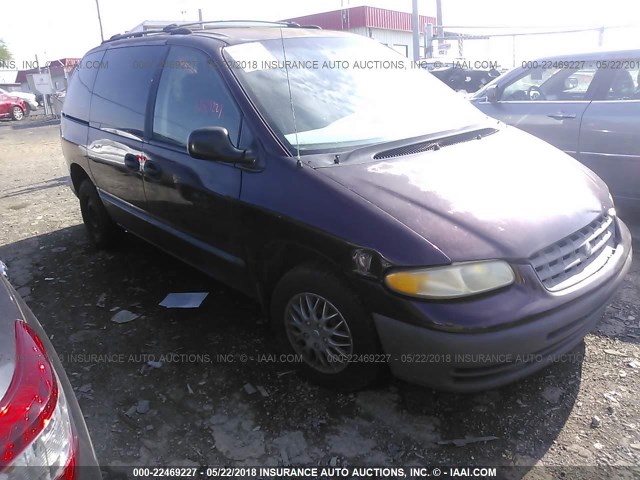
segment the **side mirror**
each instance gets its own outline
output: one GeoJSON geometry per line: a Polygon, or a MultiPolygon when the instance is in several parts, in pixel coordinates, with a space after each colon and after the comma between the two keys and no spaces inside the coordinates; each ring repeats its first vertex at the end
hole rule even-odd
{"type": "Polygon", "coordinates": [[[250,150],[244,150],[236,148],[231,142],[227,129],[223,127],[204,127],[192,131],[188,140],[188,151],[191,157],[198,159],[209,160],[249,165],[253,164],[256,158],[254,153],[250,150]]]}
{"type": "Polygon", "coordinates": [[[498,102],[498,85],[494,84],[489,86],[488,86],[485,91],[487,101],[491,103],[495,103],[498,102]]]}

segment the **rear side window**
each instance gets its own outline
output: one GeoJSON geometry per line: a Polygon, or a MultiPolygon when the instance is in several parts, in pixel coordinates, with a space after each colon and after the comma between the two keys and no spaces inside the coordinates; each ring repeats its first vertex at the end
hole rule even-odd
{"type": "Polygon", "coordinates": [[[217,70],[206,54],[188,47],[173,46],[165,62],[157,93],[154,112],[153,131],[154,139],[167,142],[177,146],[186,146],[190,133],[195,129],[208,126],[221,126],[227,128],[232,143],[237,146],[240,128],[240,113],[217,70]]]}
{"type": "Polygon", "coordinates": [[[165,50],[163,46],[139,46],[112,49],[107,51],[102,61],[105,67],[100,69],[95,84],[91,108],[91,122],[96,123],[99,128],[113,129],[117,133],[123,135],[132,135],[141,139],[143,136],[145,111],[150,88],[153,77],[162,55],[165,50]]]}
{"type": "Polygon", "coordinates": [[[105,51],[100,51],[86,55],[78,65],[72,75],[67,94],[64,101],[63,112],[69,116],[82,121],[88,122],[91,97],[91,93],[98,71],[105,66],[102,60],[105,51]]]}
{"type": "MultiPolygon", "coordinates": [[[[622,67],[616,69],[606,94],[606,100],[636,100],[640,99],[640,61],[628,60],[630,61],[619,61],[617,66],[622,67]]],[[[617,62],[610,62],[613,64],[617,62]]]]}

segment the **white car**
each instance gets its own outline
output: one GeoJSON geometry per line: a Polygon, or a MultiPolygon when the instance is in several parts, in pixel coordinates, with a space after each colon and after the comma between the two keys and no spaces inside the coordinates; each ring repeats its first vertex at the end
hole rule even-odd
{"type": "Polygon", "coordinates": [[[24,114],[28,115],[32,109],[33,110],[38,109],[39,105],[34,94],[20,91],[10,91],[10,92],[0,88],[0,94],[2,94],[19,98],[24,101],[25,105],[27,106],[27,110],[24,114]]]}

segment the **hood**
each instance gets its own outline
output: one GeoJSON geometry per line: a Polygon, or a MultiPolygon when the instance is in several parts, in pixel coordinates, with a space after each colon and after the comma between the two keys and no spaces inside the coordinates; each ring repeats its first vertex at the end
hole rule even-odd
{"type": "Polygon", "coordinates": [[[380,161],[344,163],[338,166],[317,169],[322,173],[385,211],[443,251],[453,261],[462,261],[493,258],[526,259],[539,250],[579,230],[613,205],[606,186],[596,175],[569,156],[544,142],[515,128],[501,127],[498,132],[481,139],[444,147],[439,150],[398,157],[380,161]]]}

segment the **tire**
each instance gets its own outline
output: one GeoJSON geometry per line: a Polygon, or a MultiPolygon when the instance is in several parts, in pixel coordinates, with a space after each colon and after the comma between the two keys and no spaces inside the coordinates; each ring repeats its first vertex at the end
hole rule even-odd
{"type": "Polygon", "coordinates": [[[12,116],[13,120],[18,121],[19,121],[23,120],[25,116],[24,112],[22,108],[18,106],[14,106],[12,109],[12,116]]]}
{"type": "Polygon", "coordinates": [[[26,117],[30,115],[32,110],[32,109],[31,105],[25,102],[25,106],[26,108],[24,112],[24,116],[26,117]]]}
{"type": "Polygon", "coordinates": [[[122,232],[121,228],[112,220],[105,208],[93,184],[89,180],[85,180],[81,183],[78,194],[83,221],[87,230],[91,242],[99,249],[108,249],[115,246],[122,232]]]}
{"type": "Polygon", "coordinates": [[[271,305],[271,323],[280,345],[286,352],[302,356],[301,373],[310,380],[323,386],[343,391],[353,391],[363,388],[377,380],[384,364],[371,361],[338,361],[351,356],[375,355],[381,352],[377,333],[371,318],[347,283],[335,274],[313,265],[304,265],[289,271],[274,288],[271,305]]]}

